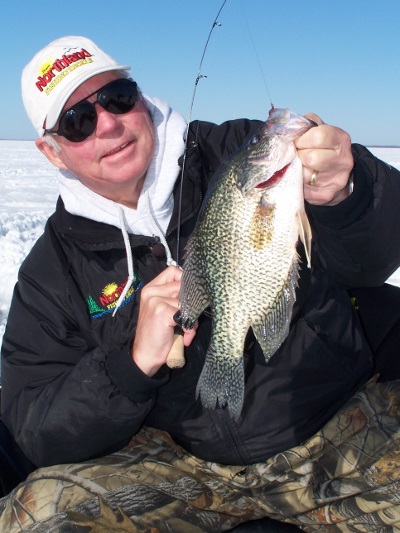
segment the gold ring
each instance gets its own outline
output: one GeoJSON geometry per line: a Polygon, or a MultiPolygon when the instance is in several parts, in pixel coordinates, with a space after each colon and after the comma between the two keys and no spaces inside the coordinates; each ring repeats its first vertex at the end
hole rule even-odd
{"type": "Polygon", "coordinates": [[[309,183],[310,186],[314,186],[317,180],[317,177],[319,173],[319,171],[315,170],[312,173],[309,183]]]}

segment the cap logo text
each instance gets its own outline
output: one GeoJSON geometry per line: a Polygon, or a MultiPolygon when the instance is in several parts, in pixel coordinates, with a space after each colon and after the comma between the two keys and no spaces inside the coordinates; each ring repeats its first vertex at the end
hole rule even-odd
{"type": "Polygon", "coordinates": [[[36,86],[40,92],[43,92],[50,83],[54,82],[55,78],[61,73],[63,74],[59,81],[72,70],[73,70],[77,67],[87,63],[90,63],[94,60],[90,59],[93,55],[83,48],[80,52],[75,52],[71,54],[64,54],[61,58],[57,59],[51,64],[46,64],[42,69],[42,75],[38,76],[36,86]]]}

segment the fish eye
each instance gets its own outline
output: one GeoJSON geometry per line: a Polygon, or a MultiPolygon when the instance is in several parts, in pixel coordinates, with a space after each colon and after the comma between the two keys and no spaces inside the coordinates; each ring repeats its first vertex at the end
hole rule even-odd
{"type": "Polygon", "coordinates": [[[260,140],[260,135],[256,134],[257,135],[254,135],[250,142],[250,143],[254,145],[255,144],[257,144],[260,140]]]}

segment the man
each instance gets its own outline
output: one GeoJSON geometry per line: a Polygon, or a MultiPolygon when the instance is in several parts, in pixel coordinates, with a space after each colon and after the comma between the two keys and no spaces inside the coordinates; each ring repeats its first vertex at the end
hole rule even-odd
{"type": "Polygon", "coordinates": [[[398,419],[399,385],[396,381],[381,384],[373,376],[373,357],[346,288],[381,285],[400,264],[400,248],[386,237],[400,231],[399,173],[350,140],[348,133],[309,114],[318,123],[295,143],[303,166],[305,199],[313,231],[313,266],[302,270],[288,338],[267,365],[251,332],[244,350],[246,382],[244,406],[239,420],[233,420],[226,409],[204,409],[194,394],[210,337],[210,317],[200,317],[198,327],[184,332],[186,366],[172,371],[164,364],[173,342],[181,275],[182,251],[191,233],[208,183],[221,162],[254,134],[261,122],[241,119],[218,125],[196,121],[189,127],[181,206],[179,186],[186,132],[185,120],[162,100],[145,96],[128,76],[128,67],[117,63],[87,38],[65,36],[42,49],[25,68],[21,81],[25,107],[38,133],[37,146],[60,171],[60,200],[41,237],[21,267],[5,332],[2,354],[2,418],[28,458],[40,469],[2,503],[1,527],[14,532],[43,520],[45,531],[60,531],[63,527],[107,525],[110,531],[123,521],[127,531],[218,531],[261,516],[271,516],[311,530],[329,524],[332,531],[361,526],[400,523],[396,483],[398,419]],[[181,233],[180,256],[176,257],[177,224],[181,233]]]}

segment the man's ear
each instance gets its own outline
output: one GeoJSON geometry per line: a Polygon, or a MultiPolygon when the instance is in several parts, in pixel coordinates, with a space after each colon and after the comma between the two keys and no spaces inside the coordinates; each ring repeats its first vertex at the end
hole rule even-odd
{"type": "Polygon", "coordinates": [[[59,154],[54,147],[49,144],[43,137],[36,139],[35,143],[37,147],[46,157],[52,164],[58,168],[63,169],[67,169],[67,168],[61,159],[59,154]]]}

